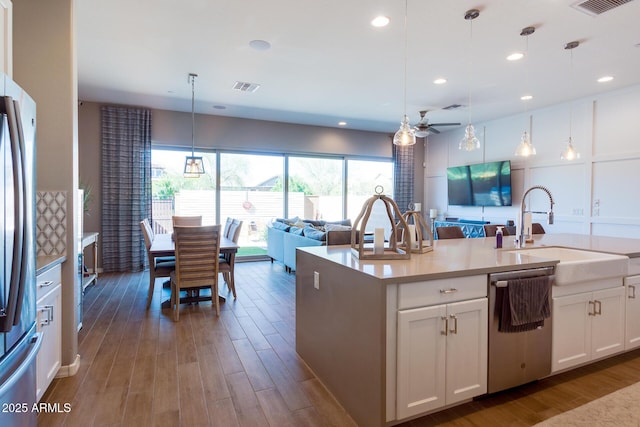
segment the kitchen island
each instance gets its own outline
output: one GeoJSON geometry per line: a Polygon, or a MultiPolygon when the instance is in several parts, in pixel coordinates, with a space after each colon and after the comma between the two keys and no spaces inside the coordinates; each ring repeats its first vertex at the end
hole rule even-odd
{"type": "MultiPolygon", "coordinates": [[[[413,254],[409,260],[359,260],[351,254],[351,247],[345,246],[300,248],[297,253],[296,296],[296,349],[318,377],[360,426],[390,425],[461,403],[486,392],[487,314],[487,276],[493,273],[555,266],[560,261],[515,253],[512,239],[506,237],[503,249],[495,250],[495,238],[435,240],[433,251],[425,254],[413,254]],[[456,310],[458,300],[465,300],[465,315],[473,333],[467,335],[458,352],[460,360],[443,362],[442,371],[457,372],[470,381],[467,386],[459,386],[445,397],[421,402],[402,402],[406,397],[402,376],[403,345],[398,337],[400,309],[411,316],[420,307],[436,305],[441,309],[456,310]],[[457,299],[447,292],[456,288],[457,299]]],[[[569,234],[534,235],[535,242],[526,247],[558,246],[623,255],[633,258],[631,264],[640,259],[640,240],[569,234]]],[[[439,367],[440,361],[427,361],[439,367]]],[[[439,387],[447,388],[447,384],[435,384],[439,387]]]]}

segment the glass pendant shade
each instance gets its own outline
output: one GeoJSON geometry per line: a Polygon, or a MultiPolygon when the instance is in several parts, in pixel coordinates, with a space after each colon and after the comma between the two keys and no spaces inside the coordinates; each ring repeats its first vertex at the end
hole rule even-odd
{"type": "Polygon", "coordinates": [[[572,142],[572,138],[570,137],[568,141],[567,145],[561,154],[561,159],[570,161],[575,160],[580,158],[580,155],[577,150],[573,147],[572,142]]]}
{"type": "Polygon", "coordinates": [[[468,124],[465,130],[465,136],[461,140],[459,144],[459,150],[472,151],[480,148],[480,142],[476,136],[475,137],[475,132],[474,128],[472,124],[468,124]]]}
{"type": "Polygon", "coordinates": [[[186,158],[184,172],[184,177],[189,178],[198,178],[205,173],[203,159],[202,157],[191,156],[187,156],[186,158]]]}
{"type": "Polygon", "coordinates": [[[533,146],[530,141],[529,134],[525,131],[521,137],[521,141],[517,148],[515,152],[515,156],[528,157],[536,154],[536,150],[533,146]]]}
{"type": "Polygon", "coordinates": [[[402,121],[399,129],[394,135],[393,144],[401,146],[405,146],[414,145],[416,142],[416,136],[414,131],[409,124],[409,119],[407,115],[405,115],[402,121]]]}

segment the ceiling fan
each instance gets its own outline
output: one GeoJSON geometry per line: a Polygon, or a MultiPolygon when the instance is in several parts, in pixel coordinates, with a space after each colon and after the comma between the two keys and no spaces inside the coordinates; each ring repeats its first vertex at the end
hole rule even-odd
{"type": "Polygon", "coordinates": [[[430,124],[425,116],[428,110],[424,110],[419,112],[421,117],[419,122],[413,127],[416,137],[425,137],[432,133],[437,134],[441,132],[433,127],[435,126],[457,126],[461,123],[436,123],[430,124]]]}

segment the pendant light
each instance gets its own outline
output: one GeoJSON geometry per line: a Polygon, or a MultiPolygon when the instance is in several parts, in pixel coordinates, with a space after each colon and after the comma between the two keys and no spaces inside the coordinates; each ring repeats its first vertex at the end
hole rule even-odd
{"type": "Polygon", "coordinates": [[[404,48],[404,115],[398,131],[394,135],[393,140],[393,144],[401,146],[405,146],[414,145],[416,142],[416,137],[415,132],[409,124],[409,119],[406,113],[407,101],[407,45],[408,41],[407,30],[408,0],[405,0],[404,34],[405,43],[404,48]]]}
{"type": "Polygon", "coordinates": [[[472,58],[472,21],[479,16],[479,11],[476,9],[471,9],[466,12],[464,18],[469,21],[470,33],[469,59],[468,74],[468,80],[469,84],[468,93],[468,124],[465,129],[465,136],[460,141],[459,146],[459,150],[472,151],[480,148],[480,142],[475,135],[475,130],[471,122],[471,80],[472,58]]]}
{"type": "MultiPolygon", "coordinates": [[[[532,144],[530,140],[530,136],[528,132],[524,131],[519,144],[515,152],[515,156],[524,157],[528,157],[536,154],[536,149],[532,144]]],[[[523,29],[520,34],[522,36],[526,36],[526,41],[525,56],[527,63],[525,66],[525,80],[527,84],[527,89],[529,84],[528,73],[528,37],[535,32],[535,28],[531,26],[523,29]]],[[[529,121],[529,128],[531,128],[531,121],[529,121]]],[[[528,102],[525,99],[524,102],[528,102]]],[[[528,107],[526,110],[528,111],[528,107]]]]}
{"type": "Polygon", "coordinates": [[[192,131],[192,151],[191,156],[187,156],[185,161],[184,174],[184,178],[198,178],[205,173],[203,159],[201,156],[195,156],[195,79],[198,75],[193,73],[189,73],[188,78],[191,84],[192,90],[192,131]]]}
{"type": "MultiPolygon", "coordinates": [[[[573,147],[572,140],[572,126],[573,104],[572,100],[570,108],[569,133],[569,137],[567,145],[561,153],[561,159],[571,161],[581,158],[579,152],[573,147]]],[[[579,41],[573,41],[565,44],[565,50],[570,50],[570,85],[573,89],[573,49],[579,46],[579,41]]]]}

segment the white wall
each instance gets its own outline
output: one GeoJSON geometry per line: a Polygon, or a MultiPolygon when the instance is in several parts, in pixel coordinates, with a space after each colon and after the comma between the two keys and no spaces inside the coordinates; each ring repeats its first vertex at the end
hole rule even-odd
{"type": "MultiPolygon", "coordinates": [[[[545,215],[534,216],[534,221],[543,223],[548,232],[560,232],[640,238],[640,189],[636,188],[640,180],[640,145],[636,131],[640,117],[640,85],[625,89],[540,109],[474,125],[482,146],[482,150],[467,152],[458,150],[458,143],[464,132],[462,128],[429,137],[425,153],[425,209],[436,208],[443,215],[469,219],[478,219],[500,222],[516,219],[524,190],[534,185],[544,185],[550,190],[554,198],[555,225],[545,225],[545,215]],[[459,207],[447,205],[446,167],[506,159],[512,160],[513,207],[459,207]],[[537,151],[537,155],[524,160],[513,155],[524,129],[530,131],[531,140],[537,151]],[[560,153],[566,144],[570,131],[570,121],[574,145],[581,155],[579,160],[571,162],[560,160],[560,153]]],[[[528,206],[534,210],[547,211],[549,201],[543,192],[533,191],[528,206]]]]}

